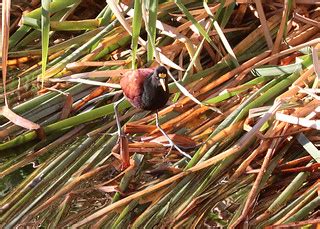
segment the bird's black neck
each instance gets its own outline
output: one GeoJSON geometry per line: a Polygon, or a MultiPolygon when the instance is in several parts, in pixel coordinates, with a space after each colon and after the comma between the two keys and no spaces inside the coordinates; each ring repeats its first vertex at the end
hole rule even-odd
{"type": "Polygon", "coordinates": [[[169,90],[167,82],[166,83],[166,91],[164,91],[158,79],[154,77],[151,75],[144,80],[142,98],[142,109],[149,110],[156,110],[162,107],[167,103],[169,96],[169,90]]]}

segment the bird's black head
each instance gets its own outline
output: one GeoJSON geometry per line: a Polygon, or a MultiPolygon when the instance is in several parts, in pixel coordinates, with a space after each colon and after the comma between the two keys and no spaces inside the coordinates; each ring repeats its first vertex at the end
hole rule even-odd
{"type": "Polygon", "coordinates": [[[162,75],[166,75],[166,77],[168,73],[166,68],[164,66],[160,66],[158,67],[154,70],[154,74],[158,76],[162,74],[162,75]]]}
{"type": "Polygon", "coordinates": [[[152,75],[152,77],[158,81],[162,87],[164,91],[168,91],[168,74],[167,70],[164,66],[160,66],[156,68],[152,75]]]}

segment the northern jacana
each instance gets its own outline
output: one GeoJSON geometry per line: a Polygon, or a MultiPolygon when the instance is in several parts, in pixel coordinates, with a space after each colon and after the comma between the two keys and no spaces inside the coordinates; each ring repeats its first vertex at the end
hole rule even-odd
{"type": "MultiPolygon", "coordinates": [[[[158,110],[166,105],[170,95],[168,85],[168,73],[166,67],[160,66],[155,69],[148,68],[138,69],[133,71],[129,71],[121,80],[120,83],[123,93],[129,102],[135,107],[139,109],[146,110],[155,111],[156,117],[156,126],[167,139],[171,147],[173,147],[186,157],[191,158],[190,156],[184,152],[177,146],[173,142],[170,138],[160,126],[159,121],[158,114],[158,110]]],[[[121,137],[124,137],[124,133],[122,131],[120,121],[119,122],[118,105],[124,100],[122,99],[115,103],[115,113],[118,129],[118,133],[121,141],[121,137]]],[[[121,155],[123,164],[123,167],[127,167],[129,164],[129,155],[121,155]]]]}

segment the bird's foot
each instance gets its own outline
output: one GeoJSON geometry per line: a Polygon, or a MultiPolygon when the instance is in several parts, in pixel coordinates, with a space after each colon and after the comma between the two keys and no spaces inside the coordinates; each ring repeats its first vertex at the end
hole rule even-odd
{"type": "Polygon", "coordinates": [[[118,132],[114,132],[114,133],[109,134],[112,136],[113,136],[117,135],[118,137],[116,144],[119,144],[120,143],[120,139],[122,138],[126,138],[128,141],[133,142],[134,142],[134,138],[132,136],[124,134],[124,133],[119,134],[118,132]]]}
{"type": "MultiPolygon", "coordinates": [[[[116,132],[106,132],[103,134],[110,136],[118,136],[118,131],[114,131],[116,132]]],[[[119,140],[119,139],[118,138],[118,140],[119,140]]]]}
{"type": "Polygon", "coordinates": [[[168,152],[166,153],[165,158],[166,158],[171,154],[173,147],[173,145],[169,144],[168,146],[170,147],[168,152]]]}
{"type": "Polygon", "coordinates": [[[189,159],[193,158],[189,155],[189,154],[185,152],[179,147],[175,144],[174,144],[172,140],[170,138],[169,145],[170,149],[166,155],[166,157],[170,154],[173,148],[177,150],[180,154],[189,159]]]}
{"type": "Polygon", "coordinates": [[[183,151],[176,145],[174,143],[170,137],[168,135],[161,127],[159,121],[158,113],[157,110],[155,114],[156,118],[156,125],[157,127],[163,135],[168,141],[170,146],[171,146],[171,150],[169,152],[171,151],[173,147],[182,155],[185,157],[189,158],[189,159],[193,158],[191,156],[183,151]]]}

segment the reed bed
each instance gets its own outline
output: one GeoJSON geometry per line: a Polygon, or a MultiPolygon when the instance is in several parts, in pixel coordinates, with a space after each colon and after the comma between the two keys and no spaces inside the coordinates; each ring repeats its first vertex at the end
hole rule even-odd
{"type": "Polygon", "coordinates": [[[206,227],[239,228],[283,228],[307,226],[315,228],[320,222],[320,181],[319,122],[320,115],[319,79],[320,10],[318,1],[258,1],[195,1],[191,0],[159,1],[135,1],[44,0],[25,3],[17,1],[2,5],[2,13],[10,18],[2,22],[2,68],[3,80],[1,84],[0,149],[0,222],[3,228],[38,226],[56,228],[70,227],[121,228],[202,228],[206,227]],[[169,147],[166,140],[155,126],[155,113],[138,110],[126,102],[120,104],[121,121],[128,140],[131,166],[122,171],[114,110],[114,103],[123,97],[119,81],[128,70],[145,67],[154,67],[164,64],[173,76],[170,83],[171,101],[159,112],[162,127],[174,141],[192,156],[191,161],[169,147]]]}

